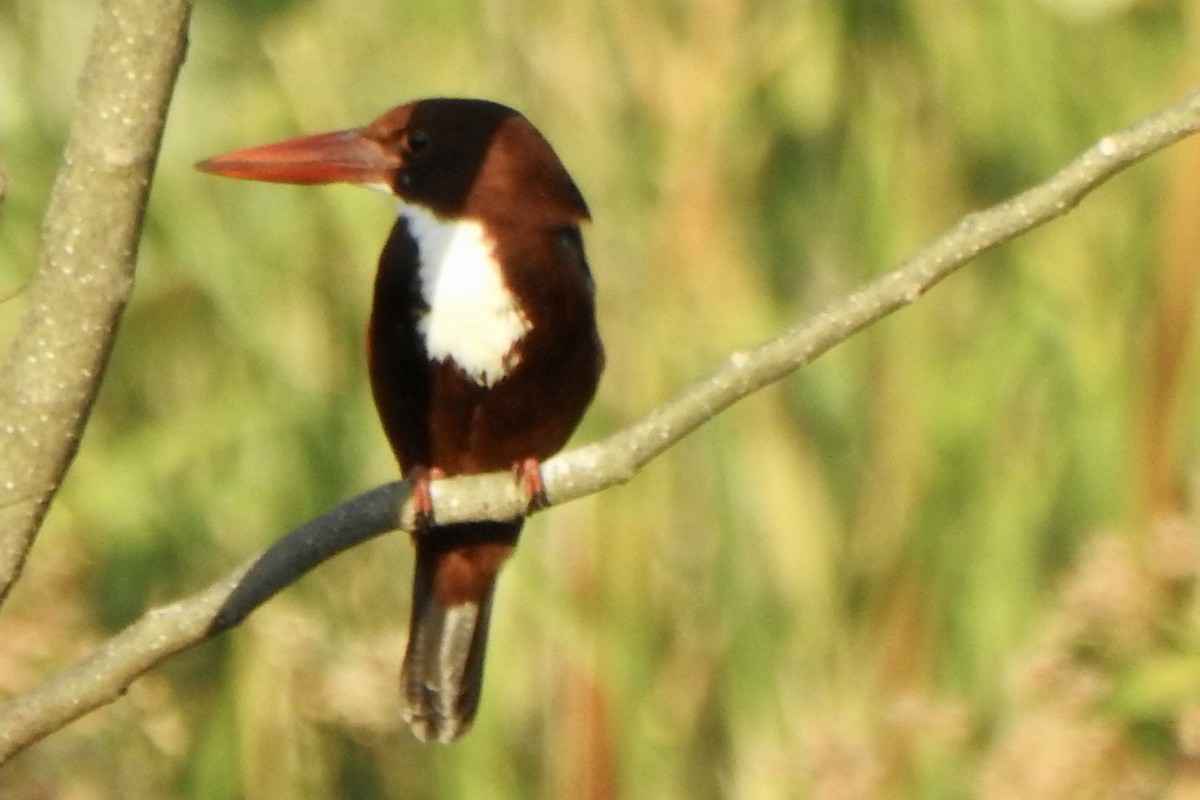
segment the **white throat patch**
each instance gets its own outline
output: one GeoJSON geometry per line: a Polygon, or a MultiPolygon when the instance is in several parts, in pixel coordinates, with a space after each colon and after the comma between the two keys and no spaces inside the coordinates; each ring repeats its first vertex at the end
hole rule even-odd
{"type": "Polygon", "coordinates": [[[506,285],[494,253],[495,243],[489,239],[482,224],[475,220],[444,221],[420,207],[402,204],[398,213],[406,220],[409,232],[418,244],[420,292],[430,309],[417,322],[431,360],[451,359],[478,385],[490,387],[506,376],[520,360],[513,346],[531,329],[531,324],[506,285]]]}

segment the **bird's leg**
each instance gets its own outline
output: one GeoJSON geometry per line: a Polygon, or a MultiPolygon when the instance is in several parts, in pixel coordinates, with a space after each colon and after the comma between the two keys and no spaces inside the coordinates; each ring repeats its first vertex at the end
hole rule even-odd
{"type": "Polygon", "coordinates": [[[415,520],[415,532],[422,532],[432,525],[433,519],[433,505],[431,491],[431,481],[445,477],[442,469],[417,466],[409,470],[406,476],[412,484],[412,497],[415,520]]]}
{"type": "Polygon", "coordinates": [[[535,458],[527,458],[513,464],[513,469],[516,479],[520,482],[526,498],[527,504],[526,513],[533,513],[549,505],[540,469],[540,461],[535,458]]]}

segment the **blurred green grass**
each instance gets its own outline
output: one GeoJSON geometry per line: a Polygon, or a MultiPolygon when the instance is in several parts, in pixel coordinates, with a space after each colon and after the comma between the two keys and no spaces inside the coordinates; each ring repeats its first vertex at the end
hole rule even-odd
{"type": "MultiPolygon", "coordinates": [[[[1196,790],[1200,721],[1192,484],[1200,439],[1193,301],[1200,250],[1200,147],[1187,142],[1117,178],[1063,219],[978,260],[917,303],[702,428],[628,484],[534,519],[500,592],[482,711],[474,732],[449,750],[417,746],[400,724],[397,678],[407,619],[410,555],[404,536],[371,543],[322,567],[232,632],[141,679],[124,700],[45,740],[0,773],[4,798],[609,797],[1009,798],[1184,797],[1196,790]]],[[[576,441],[593,440],[636,418],[732,350],[755,342],[891,266],[959,217],[1043,178],[1097,138],[1174,98],[1200,77],[1200,17],[1188,2],[781,3],[723,0],[593,3],[214,0],[198,5],[149,211],[136,288],[93,420],[22,582],[0,621],[0,691],[8,696],[76,658],[148,607],[199,588],[307,517],[396,474],[367,396],[361,341],[375,260],[393,211],[370,192],[226,183],[192,171],[194,160],[235,147],[361,123],[409,98],[439,94],[487,96],[520,107],[550,138],[588,197],[596,221],[587,234],[610,359],[599,397],[576,441]]],[[[37,228],[66,128],[94,6],[79,0],[0,0],[0,167],[9,179],[0,246],[0,333],[11,335],[37,248],[37,228]]]]}

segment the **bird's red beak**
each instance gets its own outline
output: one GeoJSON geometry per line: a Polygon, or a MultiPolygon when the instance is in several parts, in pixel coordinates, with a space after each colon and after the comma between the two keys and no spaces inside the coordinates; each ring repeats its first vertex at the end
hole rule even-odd
{"type": "Polygon", "coordinates": [[[338,182],[390,185],[392,173],[400,166],[399,156],[386,150],[380,143],[364,136],[364,128],[315,135],[231,152],[196,163],[196,168],[205,172],[234,178],[290,184],[325,184],[338,182]]]}

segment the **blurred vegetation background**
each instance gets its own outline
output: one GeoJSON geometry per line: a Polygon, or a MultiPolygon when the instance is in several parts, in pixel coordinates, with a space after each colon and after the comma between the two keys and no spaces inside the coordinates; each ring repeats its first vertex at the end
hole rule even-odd
{"type": "MultiPolygon", "coordinates": [[[[229,633],[140,679],[125,698],[45,740],[0,771],[3,798],[819,798],[1104,798],[1200,796],[1200,555],[1194,490],[1200,441],[1195,297],[1200,254],[1200,142],[1185,143],[1116,178],[1065,218],[979,259],[914,305],[714,420],[626,485],[537,516],[500,586],[481,715],[464,742],[449,748],[418,745],[399,721],[398,672],[406,631],[411,555],[404,535],[382,538],[328,563],[229,633]]],[[[1200,83],[1200,6],[1185,0],[830,0],[605,0],[589,4],[544,0],[208,0],[198,4],[147,220],[136,288],[90,428],[24,576],[0,619],[0,696],[10,696],[78,659],[145,610],[206,585],[301,521],[397,473],[370,406],[361,345],[375,260],[395,212],[387,200],[349,187],[293,188],[217,180],[192,170],[195,160],[233,148],[363,123],[407,99],[441,94],[490,97],[520,108],[546,133],[583,189],[596,219],[587,236],[610,358],[599,396],[576,441],[618,430],[737,348],[755,343],[890,267],[959,218],[1044,178],[1089,144],[1200,83]]],[[[8,181],[0,228],[0,334],[6,342],[19,315],[96,5],[82,0],[0,0],[0,167],[8,181]]]]}

